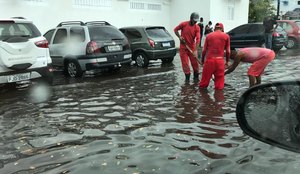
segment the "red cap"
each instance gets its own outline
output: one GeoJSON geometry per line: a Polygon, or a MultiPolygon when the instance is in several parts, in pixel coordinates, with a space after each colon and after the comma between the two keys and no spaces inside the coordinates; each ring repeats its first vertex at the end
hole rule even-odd
{"type": "Polygon", "coordinates": [[[221,23],[216,23],[215,28],[219,28],[223,30],[224,32],[224,25],[221,23]]]}

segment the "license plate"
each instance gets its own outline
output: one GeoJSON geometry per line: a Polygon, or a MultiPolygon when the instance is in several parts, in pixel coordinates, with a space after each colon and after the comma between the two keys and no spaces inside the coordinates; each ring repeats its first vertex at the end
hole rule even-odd
{"type": "Polygon", "coordinates": [[[11,75],[7,76],[7,80],[9,83],[21,81],[28,80],[30,79],[30,73],[21,73],[23,74],[19,74],[11,75]]]}
{"type": "Polygon", "coordinates": [[[107,62],[107,58],[97,58],[97,62],[99,63],[103,62],[107,62]]]}
{"type": "Polygon", "coordinates": [[[168,43],[162,43],[162,46],[165,47],[170,47],[171,46],[170,42],[166,42],[168,43]]]}
{"type": "Polygon", "coordinates": [[[119,45],[110,45],[112,46],[108,46],[108,51],[120,51],[121,50],[121,46],[119,45]]]}

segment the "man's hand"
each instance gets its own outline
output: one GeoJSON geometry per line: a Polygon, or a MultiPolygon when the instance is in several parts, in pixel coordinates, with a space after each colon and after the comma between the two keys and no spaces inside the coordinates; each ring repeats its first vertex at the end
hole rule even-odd
{"type": "Polygon", "coordinates": [[[225,69],[229,69],[230,66],[228,62],[226,62],[225,65],[225,69]]]}
{"type": "Polygon", "coordinates": [[[185,45],[186,45],[186,41],[185,40],[183,37],[180,37],[180,42],[185,45]]]}
{"type": "Polygon", "coordinates": [[[193,51],[193,56],[198,59],[198,53],[195,49],[195,51],[193,51]]]}

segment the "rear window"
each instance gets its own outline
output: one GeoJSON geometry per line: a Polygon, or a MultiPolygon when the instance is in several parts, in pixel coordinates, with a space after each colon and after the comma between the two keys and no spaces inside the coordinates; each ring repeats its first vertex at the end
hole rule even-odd
{"type": "Polygon", "coordinates": [[[41,34],[37,28],[31,23],[17,23],[4,21],[0,21],[0,40],[7,39],[8,37],[21,36],[25,36],[31,38],[37,37],[41,36],[41,34]]]}
{"type": "Polygon", "coordinates": [[[149,37],[154,38],[169,38],[170,36],[168,32],[163,28],[150,28],[146,29],[146,31],[149,36],[149,37]]]}
{"type": "Polygon", "coordinates": [[[122,32],[115,28],[114,27],[104,26],[99,27],[95,26],[90,26],[89,29],[89,33],[92,41],[93,40],[110,40],[121,39],[125,39],[125,37],[122,32]]]}

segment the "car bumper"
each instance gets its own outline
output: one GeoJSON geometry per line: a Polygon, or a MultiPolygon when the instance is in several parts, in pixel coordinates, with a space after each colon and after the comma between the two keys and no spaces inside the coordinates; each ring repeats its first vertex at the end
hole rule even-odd
{"type": "Polygon", "coordinates": [[[0,84],[11,83],[18,82],[22,81],[35,79],[43,77],[44,79],[48,81],[52,81],[53,77],[53,71],[51,63],[50,65],[49,63],[47,67],[36,68],[23,70],[15,71],[0,72],[0,84]]]}
{"type": "Polygon", "coordinates": [[[170,49],[162,50],[149,50],[145,51],[146,55],[149,59],[149,60],[153,60],[167,58],[173,57],[175,56],[177,52],[176,48],[168,48],[170,49]]]}
{"type": "Polygon", "coordinates": [[[273,47],[283,47],[286,43],[287,42],[286,38],[277,38],[279,39],[274,39],[273,42],[273,47]]]}
{"type": "Polygon", "coordinates": [[[132,56],[131,51],[125,53],[112,55],[105,55],[105,54],[100,56],[94,55],[81,57],[77,58],[82,70],[85,71],[89,71],[89,70],[105,68],[110,67],[115,67],[121,64],[129,64],[132,60],[132,56]]]}

